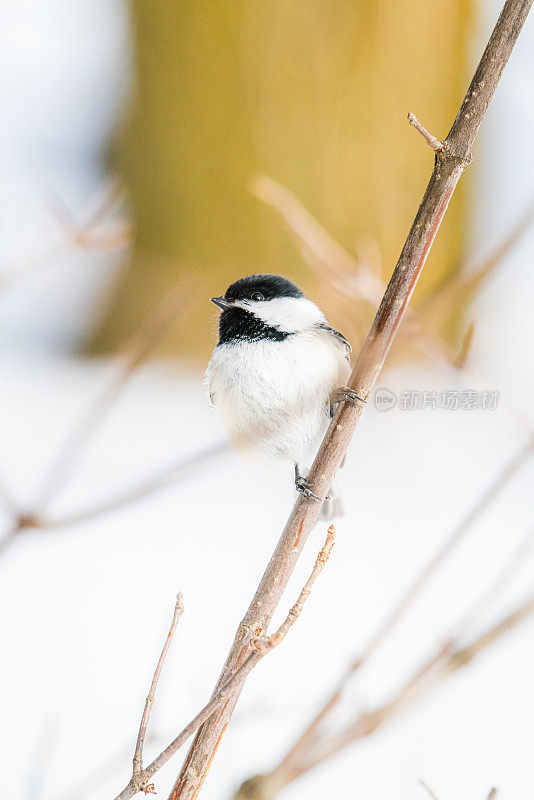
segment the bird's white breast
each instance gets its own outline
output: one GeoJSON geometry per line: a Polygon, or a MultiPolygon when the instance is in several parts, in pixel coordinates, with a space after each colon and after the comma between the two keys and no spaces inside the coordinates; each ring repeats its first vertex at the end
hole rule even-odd
{"type": "Polygon", "coordinates": [[[302,461],[318,443],[328,423],[328,401],[331,390],[346,382],[349,369],[345,355],[328,334],[316,328],[293,334],[282,341],[263,340],[251,342],[240,341],[217,346],[210,361],[206,375],[208,385],[228,436],[236,447],[246,452],[253,452],[266,460],[302,461]]]}

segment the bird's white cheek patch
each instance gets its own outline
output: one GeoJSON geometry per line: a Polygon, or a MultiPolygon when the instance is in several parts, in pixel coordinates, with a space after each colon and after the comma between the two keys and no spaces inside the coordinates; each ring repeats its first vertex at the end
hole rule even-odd
{"type": "Polygon", "coordinates": [[[263,301],[238,301],[238,305],[252,312],[268,326],[285,332],[292,333],[304,330],[318,323],[326,321],[324,315],[314,303],[306,298],[295,298],[286,297],[263,301]]]}

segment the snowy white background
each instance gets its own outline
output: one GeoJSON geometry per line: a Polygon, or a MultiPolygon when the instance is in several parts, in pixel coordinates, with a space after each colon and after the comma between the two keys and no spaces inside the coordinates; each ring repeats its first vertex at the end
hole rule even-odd
{"type": "MultiPolygon", "coordinates": [[[[168,627],[177,590],[183,591],[186,608],[160,683],[144,758],[151,759],[207,700],[235,631],[293,502],[287,476],[254,471],[230,453],[156,495],[81,527],[23,535],[0,559],[0,601],[2,716],[0,754],[3,796],[12,800],[98,800],[114,797],[127,781],[139,718],[156,659],[168,627]]],[[[525,440],[525,431],[489,412],[378,412],[368,409],[341,479],[348,513],[337,525],[337,545],[296,628],[250,677],[202,793],[206,800],[225,800],[243,779],[274,764],[317,702],[378,625],[417,572],[525,440]]],[[[104,145],[126,92],[128,68],[126,12],[119,2],[28,1],[5,9],[0,90],[6,117],[2,132],[2,272],[44,251],[53,237],[44,199],[50,186],[78,213],[102,186],[104,145]]],[[[288,800],[328,795],[403,800],[426,796],[416,781],[423,777],[441,800],[482,800],[494,784],[503,800],[528,797],[534,784],[533,727],[534,623],[531,619],[405,714],[285,790],[288,800]]],[[[0,476],[21,506],[29,505],[64,439],[110,376],[110,363],[82,361],[68,355],[68,345],[82,335],[94,314],[94,302],[114,268],[113,257],[76,254],[58,260],[0,297],[1,373],[0,476]]],[[[219,423],[204,394],[200,374],[163,361],[144,368],[129,384],[48,514],[60,516],[129,486],[175,459],[223,438],[219,423]]],[[[448,630],[469,602],[481,594],[532,526],[532,462],[481,519],[390,639],[350,688],[341,715],[385,701],[448,630]]],[[[530,20],[488,115],[479,160],[473,254],[489,251],[532,199],[534,166],[534,25],[530,20]]],[[[532,230],[508,257],[476,303],[476,338],[469,363],[507,403],[534,424],[531,399],[534,388],[531,360],[534,234],[532,230]]],[[[462,375],[415,364],[387,372],[379,383],[393,390],[467,388],[462,375]]],[[[534,556],[526,560],[512,587],[479,617],[479,629],[500,616],[533,588],[534,556]]],[[[280,608],[279,620],[297,595],[325,535],[320,525],[313,534],[280,608]]],[[[165,797],[179,769],[180,755],[155,777],[159,796],[165,797]]],[[[479,35],[485,40],[499,5],[492,2],[479,35]]]]}

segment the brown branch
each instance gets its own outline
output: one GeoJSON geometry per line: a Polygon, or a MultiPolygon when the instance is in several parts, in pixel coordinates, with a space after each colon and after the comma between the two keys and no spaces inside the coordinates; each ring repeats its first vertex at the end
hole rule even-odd
{"type": "Polygon", "coordinates": [[[324,738],[312,753],[307,761],[295,766],[293,773],[283,776],[284,782],[280,783],[281,776],[276,776],[276,783],[271,775],[257,777],[263,779],[271,792],[281,788],[342,750],[348,745],[373,733],[385,722],[391,719],[455,672],[469,664],[485,650],[534,613],[534,595],[511,613],[463,648],[457,648],[454,638],[447,640],[404,685],[393,699],[373,711],[360,714],[355,720],[338,733],[324,738]]]}
{"type": "MultiPolygon", "coordinates": [[[[251,183],[251,189],[254,195],[277,211],[304,250],[304,257],[316,276],[322,280],[327,279],[330,285],[342,298],[363,299],[374,306],[378,304],[385,288],[380,278],[363,263],[352,256],[332,237],[289,190],[270,177],[258,174],[251,183]]],[[[531,225],[534,220],[534,203],[491,254],[472,270],[461,270],[460,274],[454,277],[426,304],[416,310],[408,308],[400,333],[407,335],[418,350],[434,363],[450,365],[460,369],[472,388],[486,389],[488,384],[464,364],[470,344],[471,330],[467,332],[461,351],[457,353],[437,332],[427,325],[426,320],[435,316],[435,308],[443,297],[451,298],[474,283],[481,283],[531,225]]],[[[496,411],[506,422],[510,421],[526,429],[531,427],[515,411],[504,404],[502,398],[496,411]]]]}
{"type": "Polygon", "coordinates": [[[138,734],[133,760],[132,781],[137,784],[144,793],[153,793],[153,787],[145,782],[143,783],[140,779],[143,767],[143,748],[148,725],[155,697],[155,693],[164,662],[171,644],[179,620],[184,610],[182,594],[178,593],[176,603],[170,628],[162,650],[154,673],[149,692],[147,696],[138,734]]]}
{"type": "Polygon", "coordinates": [[[526,601],[510,614],[462,649],[458,649],[452,653],[444,669],[449,671],[453,671],[462,667],[468,664],[486,648],[491,645],[506,633],[510,631],[534,612],[534,596],[526,601]]]}
{"type": "Polygon", "coordinates": [[[318,576],[324,567],[329,557],[335,541],[335,530],[332,524],[328,529],[325,543],[318,555],[311,573],[300,594],[296,602],[290,610],[285,620],[273,634],[268,636],[261,636],[254,640],[252,644],[252,648],[264,654],[280,644],[301,614],[304,605],[318,576]]]}
{"type": "Polygon", "coordinates": [[[128,800],[147,785],[149,780],[177,751],[192,734],[222,706],[224,710],[233,693],[242,683],[264,656],[280,644],[300,615],[314,583],[327,561],[333,546],[335,537],[335,528],[331,525],[328,530],[325,543],[318,555],[311,573],[296,602],[292,607],[283,623],[272,635],[254,634],[250,640],[250,651],[245,660],[225,683],[219,687],[210,700],[204,707],[156,759],[147,767],[138,771],[125,788],[116,796],[115,800],[128,800]]]}
{"type": "MultiPolygon", "coordinates": [[[[280,215],[301,248],[309,255],[306,260],[317,276],[324,281],[325,275],[333,288],[344,297],[355,299],[362,298],[372,305],[379,303],[384,290],[382,281],[360,256],[356,259],[342,247],[310,213],[289,189],[267,175],[257,173],[250,183],[250,189],[257,198],[271,207],[280,215]]],[[[453,352],[449,345],[433,330],[427,326],[425,320],[436,315],[438,305],[450,304],[455,296],[483,282],[529,229],[534,221],[534,203],[531,202],[518,220],[490,254],[474,265],[460,267],[457,274],[453,276],[430,297],[419,304],[417,310],[407,309],[404,325],[412,335],[415,344],[426,354],[428,346],[442,360],[453,361],[453,352]],[[419,327],[416,339],[412,326],[415,322],[419,327]]]]}
{"type": "MultiPolygon", "coordinates": [[[[373,651],[372,643],[376,647],[378,643],[376,636],[363,651],[361,656],[355,660],[341,680],[333,693],[320,709],[304,731],[277,765],[267,774],[250,779],[257,788],[263,782],[272,794],[274,787],[280,788],[300,775],[302,765],[307,763],[309,756],[317,745],[321,724],[331,711],[340,701],[344,690],[355,671],[362,666],[373,651]]],[[[442,658],[447,653],[451,651],[454,642],[462,636],[467,628],[475,623],[477,617],[497,595],[501,594],[523,564],[534,543],[534,528],[526,535],[515,552],[491,582],[489,586],[455,625],[445,643],[424,668],[421,677],[427,674],[431,666],[442,658]]],[[[408,604],[401,602],[389,619],[389,627],[385,624],[381,629],[384,638],[398,620],[400,611],[401,616],[406,612],[408,604]]],[[[426,581],[431,577],[425,569],[422,574],[426,581]]]]}
{"type": "Polygon", "coordinates": [[[497,790],[494,786],[490,791],[488,795],[487,800],[495,800],[495,799],[497,795],[497,790]]]}
{"type": "MultiPolygon", "coordinates": [[[[504,6],[461,107],[441,150],[436,155],[434,170],[387,289],[357,360],[349,384],[359,397],[367,398],[381,370],[451,197],[463,171],[471,159],[471,148],[491,98],[532,4],[532,0],[506,0],[504,6]]],[[[251,632],[267,626],[284,590],[309,533],[318,517],[322,502],[301,496],[297,501],[249,608],[239,628],[216,688],[228,680],[251,651],[251,632]]],[[[170,796],[170,800],[190,800],[198,794],[239,696],[241,685],[231,695],[223,710],[211,719],[199,730],[170,796]]],[[[308,480],[314,493],[320,497],[326,496],[363,412],[363,404],[353,405],[345,403],[338,408],[309,473],[308,480]]]]}

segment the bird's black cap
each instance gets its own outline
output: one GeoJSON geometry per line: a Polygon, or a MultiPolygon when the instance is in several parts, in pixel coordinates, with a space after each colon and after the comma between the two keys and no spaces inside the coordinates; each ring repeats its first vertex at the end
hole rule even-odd
{"type": "Polygon", "coordinates": [[[223,296],[211,298],[212,302],[221,309],[219,325],[219,344],[234,342],[241,340],[250,342],[262,340],[282,341],[292,334],[268,325],[250,309],[235,305],[236,301],[248,300],[257,301],[267,301],[279,298],[303,298],[303,293],[297,286],[287,279],[279,275],[261,274],[255,274],[243,278],[230,285],[223,296]]]}
{"type": "Polygon", "coordinates": [[[296,285],[286,278],[278,275],[270,274],[255,274],[242,278],[229,286],[225,293],[224,298],[229,301],[252,299],[252,294],[259,293],[267,300],[284,297],[299,298],[303,296],[302,292],[296,285]]]}

